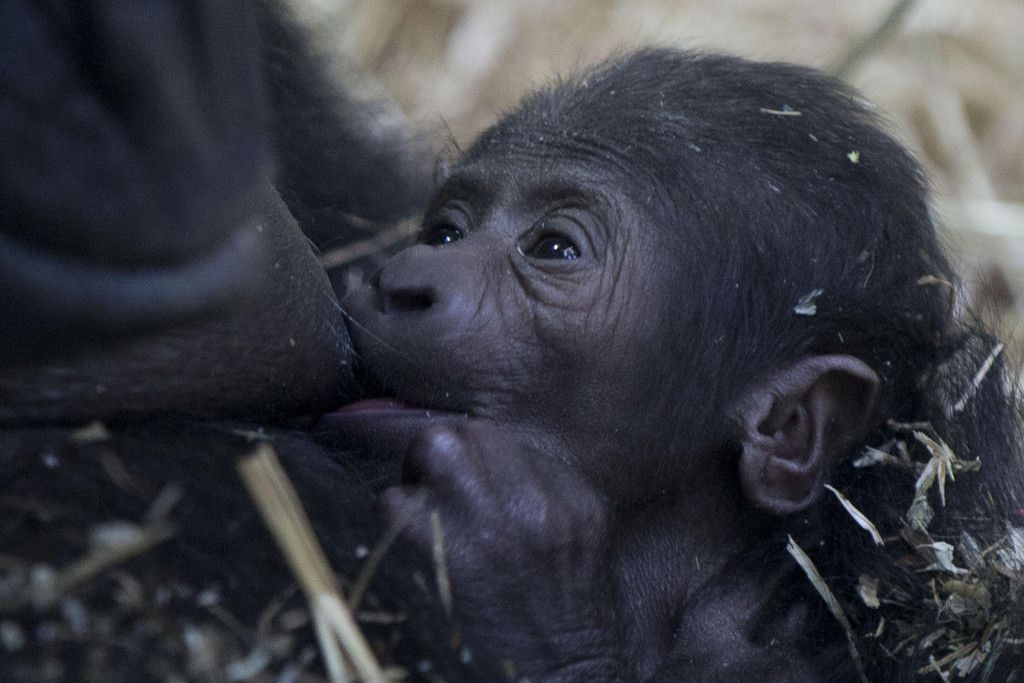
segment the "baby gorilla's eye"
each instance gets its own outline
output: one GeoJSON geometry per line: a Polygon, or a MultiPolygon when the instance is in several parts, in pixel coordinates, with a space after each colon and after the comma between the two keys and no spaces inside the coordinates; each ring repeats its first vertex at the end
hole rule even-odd
{"type": "Polygon", "coordinates": [[[548,235],[538,239],[536,243],[525,252],[527,256],[542,259],[558,259],[571,260],[579,258],[579,250],[573,242],[564,236],[558,235],[548,235]]]}
{"type": "Polygon", "coordinates": [[[581,252],[575,241],[565,234],[572,228],[558,229],[564,227],[563,223],[571,221],[568,219],[556,217],[543,220],[534,226],[533,232],[536,236],[520,251],[525,255],[532,258],[552,260],[572,260],[580,258],[581,252]]]}
{"type": "Polygon", "coordinates": [[[434,246],[442,246],[461,239],[465,236],[460,229],[449,223],[441,223],[436,225],[425,228],[420,237],[420,242],[427,245],[434,246]]]}

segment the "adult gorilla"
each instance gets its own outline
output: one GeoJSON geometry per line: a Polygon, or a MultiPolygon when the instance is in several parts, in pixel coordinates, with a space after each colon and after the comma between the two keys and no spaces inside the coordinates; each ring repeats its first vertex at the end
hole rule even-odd
{"type": "MultiPolygon", "coordinates": [[[[394,221],[418,209],[427,189],[424,157],[387,107],[346,95],[327,75],[329,66],[282,7],[272,3],[15,1],[5,4],[0,29],[0,242],[0,313],[7,325],[0,339],[0,539],[1,678],[8,680],[224,677],[231,661],[275,662],[269,669],[310,665],[310,630],[293,617],[285,628],[264,608],[292,583],[233,470],[236,456],[253,450],[253,438],[273,441],[308,505],[317,529],[330,529],[329,558],[344,573],[355,574],[361,549],[379,535],[370,522],[371,485],[354,462],[322,449],[301,431],[251,426],[251,420],[277,424],[337,406],[352,388],[349,341],[333,289],[313,249],[354,237],[357,225],[394,221]],[[178,529],[173,539],[111,568],[90,564],[109,529],[151,523],[156,510],[178,529]],[[105,420],[106,430],[76,430],[94,420],[105,420]]],[[[412,598],[435,593],[418,588],[423,576],[407,563],[388,594],[410,585],[412,598]]],[[[460,666],[457,651],[445,646],[420,668],[460,666]]],[[[437,631],[429,609],[418,609],[403,631],[437,631]]],[[[386,626],[377,649],[394,647],[399,629],[386,626]]]]}
{"type": "Polygon", "coordinates": [[[335,405],[348,379],[347,338],[328,282],[288,210],[302,214],[320,242],[353,234],[345,220],[392,221],[419,207],[426,185],[403,128],[381,123],[381,105],[365,105],[330,86],[324,61],[311,57],[281,11],[200,3],[44,3],[9,4],[3,30],[0,190],[6,211],[0,231],[0,310],[9,324],[0,345],[5,373],[0,385],[0,413],[8,422],[68,420],[173,410],[201,415],[277,416],[335,405]],[[287,210],[272,181],[286,193],[287,210]]]}

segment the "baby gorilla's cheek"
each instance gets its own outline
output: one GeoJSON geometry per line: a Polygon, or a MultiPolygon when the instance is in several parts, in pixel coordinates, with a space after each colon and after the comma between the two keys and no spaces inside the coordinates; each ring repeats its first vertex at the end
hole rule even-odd
{"type": "Polygon", "coordinates": [[[470,413],[475,416],[509,419],[522,419],[528,416],[532,399],[537,393],[552,365],[544,360],[544,349],[538,342],[533,330],[522,324],[514,329],[508,329],[502,316],[492,309],[485,309],[465,328],[446,331],[442,338],[423,342],[415,372],[398,375],[409,391],[421,394],[424,405],[436,405],[470,413]]]}

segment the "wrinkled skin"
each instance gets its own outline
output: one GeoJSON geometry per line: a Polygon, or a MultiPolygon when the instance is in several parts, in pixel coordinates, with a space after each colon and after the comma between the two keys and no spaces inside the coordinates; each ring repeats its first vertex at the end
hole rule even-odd
{"type": "MultiPolygon", "coordinates": [[[[846,680],[852,673],[841,635],[784,553],[778,534],[828,532],[812,514],[831,468],[863,433],[880,381],[873,370],[908,361],[939,337],[947,299],[917,285],[923,274],[948,277],[910,163],[895,143],[872,128],[835,86],[798,69],[662,51],[623,57],[584,80],[564,86],[557,101],[584,100],[557,121],[544,107],[468,153],[433,203],[420,244],[401,254],[344,301],[369,399],[322,417],[314,434],[281,428],[354,397],[343,315],[306,236],[321,245],[353,235],[344,219],[389,220],[418,205],[420,178],[398,131],[372,136],[376,117],[321,84],[317,67],[300,58],[268,2],[255,13],[208,3],[151,3],[125,23],[118,2],[5,6],[5,29],[49,47],[35,61],[4,60],[0,127],[31,141],[22,155],[0,148],[2,192],[14,210],[0,238],[29,241],[38,253],[13,250],[0,254],[0,311],[17,322],[0,343],[3,491],[59,502],[67,517],[46,520],[48,505],[20,512],[4,555],[63,566],[86,551],[81,542],[95,523],[124,517],[141,522],[164,484],[184,492],[173,516],[184,532],[137,563],[163,580],[224,584],[226,605],[250,624],[290,577],[231,466],[258,438],[276,445],[334,566],[351,576],[355,545],[368,543],[374,485],[391,485],[377,503],[385,522],[404,525],[405,544],[429,559],[441,533],[457,633],[430,610],[436,596],[414,559],[382,570],[377,590],[413,618],[374,640],[426,678],[433,667],[450,680],[497,680],[495,667],[536,680],[846,680]],[[67,160],[36,155],[58,109],[31,97],[41,91],[86,94],[72,113],[67,160]],[[815,319],[794,319],[793,302],[822,284],[847,307],[842,319],[823,297],[815,319]],[[111,439],[84,443],[67,424],[108,417],[111,439]],[[270,88],[271,131],[263,130],[256,77],[270,88]],[[803,116],[765,118],[764,106],[798,106],[803,116]],[[128,141],[92,152],[93,131],[128,141]],[[882,300],[898,302],[913,314],[861,305],[882,300]],[[279,161],[273,187],[267,182],[267,147],[279,161]],[[853,167],[847,155],[854,142],[864,161],[853,167]]],[[[102,640],[116,677],[135,681],[151,662],[145,631],[125,623],[136,644],[102,640]]],[[[923,404],[906,386],[887,387],[889,404],[923,404]]],[[[0,667],[25,672],[37,650],[31,646],[0,667]]],[[[55,615],[22,611],[26,632],[55,615]]],[[[169,608],[169,618],[187,630],[194,615],[169,608]]],[[[5,57],[21,44],[0,40],[5,57]]]]}
{"type": "Polygon", "coordinates": [[[518,430],[577,468],[596,486],[629,488],[615,461],[624,444],[645,442],[653,449],[667,444],[649,442],[667,413],[654,408],[639,414],[622,414],[621,400],[644,401],[651,391],[643,379],[655,377],[653,359],[630,352],[635,344],[653,344],[662,335],[655,293],[661,273],[669,266],[657,249],[657,236],[621,195],[590,189],[597,179],[578,176],[571,167],[532,168],[525,163],[516,174],[504,173],[502,159],[484,159],[460,170],[447,182],[426,217],[423,241],[454,240],[443,246],[417,244],[391,259],[367,284],[348,295],[342,305],[357,323],[349,327],[363,361],[375,377],[408,404],[519,425],[518,430]],[[544,249],[558,249],[558,238],[574,244],[578,259],[548,258],[544,249]],[[607,391],[625,373],[641,380],[610,395],[607,391]]]}
{"type": "MultiPolygon", "coordinates": [[[[400,253],[344,299],[360,374],[368,388],[367,399],[324,418],[356,442],[405,454],[401,483],[381,495],[382,515],[425,552],[444,552],[455,618],[472,648],[531,680],[911,680],[928,665],[924,654],[895,657],[878,638],[859,639],[856,646],[875,655],[862,673],[838,624],[785,548],[792,542],[803,546],[854,611],[863,602],[854,591],[864,572],[900,587],[919,579],[891,555],[884,557],[824,488],[834,484],[896,536],[907,522],[893,518],[892,499],[904,484],[886,472],[865,473],[847,459],[856,448],[894,443],[892,420],[928,423],[986,462],[986,472],[947,500],[941,532],[954,539],[974,520],[1001,527],[1024,496],[1017,405],[998,378],[985,384],[984,408],[973,414],[949,415],[949,387],[967,387],[983,359],[972,358],[970,346],[993,347],[984,333],[954,318],[944,295],[922,285],[933,272],[955,281],[932,224],[920,172],[906,151],[882,130],[859,96],[811,69],[653,48],[625,55],[531,95],[478,139],[459,159],[425,216],[419,243],[400,253]],[[814,311],[797,305],[811,293],[814,311]]],[[[994,678],[1017,671],[1012,651],[992,661],[994,678]]],[[[861,614],[856,630],[871,632],[879,621],[877,612],[861,614]]]]}

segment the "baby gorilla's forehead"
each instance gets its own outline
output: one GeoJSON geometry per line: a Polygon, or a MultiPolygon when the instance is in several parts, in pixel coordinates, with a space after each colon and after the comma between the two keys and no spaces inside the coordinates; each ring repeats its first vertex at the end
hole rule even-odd
{"type": "Polygon", "coordinates": [[[635,219],[645,213],[642,207],[645,202],[637,196],[635,174],[624,173],[618,166],[605,163],[602,159],[581,153],[575,156],[561,155],[547,146],[508,144],[475,154],[456,166],[447,177],[433,205],[456,199],[469,202],[481,210],[498,207],[523,211],[542,211],[555,207],[570,206],[587,210],[608,229],[615,230],[629,225],[632,230],[637,228],[635,219]]]}
{"type": "Polygon", "coordinates": [[[482,134],[474,143],[462,160],[463,164],[482,163],[511,171],[535,172],[539,170],[580,177],[589,180],[614,180],[620,184],[631,185],[646,175],[636,149],[597,130],[554,125],[530,127],[508,126],[502,121],[482,134]]]}

